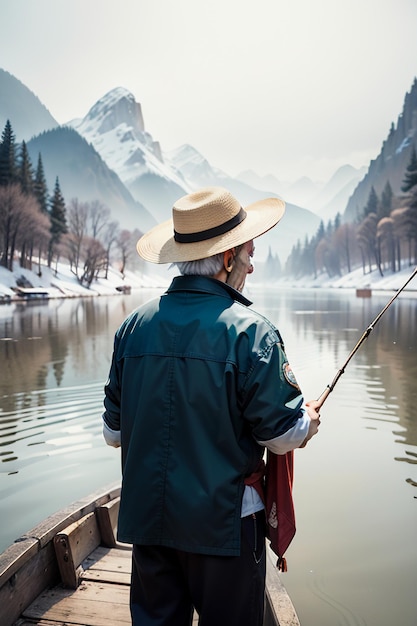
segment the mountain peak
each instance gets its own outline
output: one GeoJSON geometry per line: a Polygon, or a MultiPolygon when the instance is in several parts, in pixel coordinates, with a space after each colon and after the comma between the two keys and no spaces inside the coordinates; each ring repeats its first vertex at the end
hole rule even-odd
{"type": "Polygon", "coordinates": [[[202,163],[207,163],[207,160],[194,147],[189,144],[183,144],[170,152],[166,152],[165,155],[170,161],[175,162],[175,166],[180,169],[190,164],[194,165],[199,165],[202,163]]]}
{"type": "Polygon", "coordinates": [[[132,93],[123,87],[117,87],[110,91],[97,101],[89,111],[84,120],[85,125],[93,122],[97,133],[102,134],[107,132],[124,123],[135,132],[144,133],[144,122],[140,103],[137,103],[132,93]]]}

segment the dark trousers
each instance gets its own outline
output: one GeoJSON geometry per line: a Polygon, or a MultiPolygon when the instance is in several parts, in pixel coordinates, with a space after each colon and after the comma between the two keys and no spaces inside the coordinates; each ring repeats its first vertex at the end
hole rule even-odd
{"type": "Polygon", "coordinates": [[[265,519],[264,511],[242,519],[241,556],[230,557],[207,555],[186,552],[162,546],[133,545],[131,596],[130,603],[133,626],[191,626],[194,608],[199,614],[199,626],[261,626],[263,621],[266,559],[265,550],[265,519]]]}

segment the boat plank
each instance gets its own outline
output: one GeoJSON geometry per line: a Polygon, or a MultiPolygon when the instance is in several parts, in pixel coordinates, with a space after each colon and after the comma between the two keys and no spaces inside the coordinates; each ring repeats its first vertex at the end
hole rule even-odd
{"type": "Polygon", "coordinates": [[[99,546],[88,556],[87,556],[83,562],[83,569],[94,568],[114,570],[122,568],[126,572],[131,573],[131,567],[132,555],[131,550],[114,548],[110,548],[99,546]]]}
{"type": "Polygon", "coordinates": [[[82,565],[84,570],[81,576],[82,580],[87,580],[123,584],[130,585],[131,573],[131,553],[123,549],[111,549],[103,547],[98,547],[94,552],[85,559],[82,565]]]}
{"type": "Polygon", "coordinates": [[[34,620],[40,619],[47,620],[53,623],[68,623],[85,626],[111,626],[131,623],[129,604],[129,598],[130,590],[128,586],[104,583],[96,584],[92,582],[83,580],[76,590],[68,589],[61,586],[56,587],[41,594],[23,613],[24,618],[34,620]]]}
{"type": "Polygon", "coordinates": [[[89,569],[81,575],[81,579],[85,580],[101,582],[106,582],[120,584],[130,585],[131,578],[130,574],[123,572],[112,572],[100,570],[89,569]]]}
{"type": "Polygon", "coordinates": [[[49,544],[23,565],[19,571],[15,572],[0,589],[1,624],[11,624],[18,618],[21,613],[23,608],[31,602],[43,591],[46,586],[56,584],[59,579],[59,573],[52,544],[49,544]]]}

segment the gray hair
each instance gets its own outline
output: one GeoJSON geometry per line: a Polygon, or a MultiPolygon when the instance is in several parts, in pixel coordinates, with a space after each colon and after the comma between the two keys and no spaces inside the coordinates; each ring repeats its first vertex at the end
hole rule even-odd
{"type": "Polygon", "coordinates": [[[197,275],[210,277],[216,275],[223,267],[223,259],[224,253],[219,253],[213,256],[193,261],[175,262],[172,265],[177,267],[182,275],[197,275]]]}

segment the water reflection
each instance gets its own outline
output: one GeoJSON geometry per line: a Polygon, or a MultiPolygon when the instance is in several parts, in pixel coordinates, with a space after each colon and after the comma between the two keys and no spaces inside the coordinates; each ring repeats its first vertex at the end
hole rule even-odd
{"type": "MultiPolygon", "coordinates": [[[[37,305],[22,307],[7,305],[0,307],[0,359],[3,364],[0,382],[0,409],[10,412],[19,408],[27,402],[31,404],[30,395],[33,390],[40,390],[81,381],[86,377],[90,380],[97,380],[108,367],[112,344],[112,334],[118,323],[128,313],[129,305],[126,298],[115,298],[103,302],[97,298],[70,300],[50,301],[49,306],[37,305]],[[29,398],[25,398],[25,393],[29,394],[29,398]]],[[[41,403],[41,395],[36,399],[41,403]]]]}
{"type": "MultiPolygon", "coordinates": [[[[413,383],[417,378],[417,299],[400,296],[380,320],[347,367],[334,392],[340,394],[342,385],[349,385],[353,378],[356,385],[362,385],[369,390],[370,405],[366,409],[366,419],[383,419],[396,423],[402,428],[394,430],[394,434],[400,437],[402,443],[417,446],[417,386],[413,383]]],[[[307,292],[289,292],[279,293],[262,300],[262,309],[278,326],[283,334],[285,344],[291,339],[291,355],[297,359],[298,371],[317,369],[331,371],[330,364],[335,374],[343,364],[361,336],[389,299],[391,295],[381,294],[369,299],[356,298],[352,293],[337,293],[314,290],[307,292]]],[[[332,375],[323,383],[328,384],[334,379],[332,375]]],[[[354,401],[354,394],[348,394],[349,402],[354,401]]],[[[254,290],[254,297],[263,296],[254,290]]]]}

